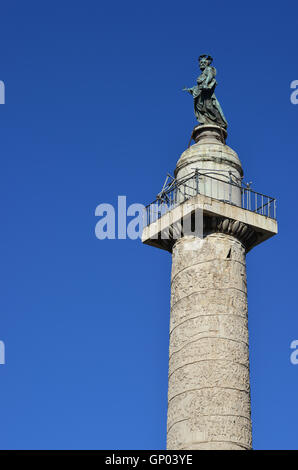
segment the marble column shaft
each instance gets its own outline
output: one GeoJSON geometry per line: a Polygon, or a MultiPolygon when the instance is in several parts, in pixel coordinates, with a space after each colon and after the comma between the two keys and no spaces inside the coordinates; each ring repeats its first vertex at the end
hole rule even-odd
{"type": "Polygon", "coordinates": [[[194,237],[183,237],[176,242],[173,248],[172,259],[170,337],[167,449],[250,449],[252,445],[251,428],[247,302],[245,247],[237,238],[228,234],[215,232],[210,234],[201,240],[194,237]]]}

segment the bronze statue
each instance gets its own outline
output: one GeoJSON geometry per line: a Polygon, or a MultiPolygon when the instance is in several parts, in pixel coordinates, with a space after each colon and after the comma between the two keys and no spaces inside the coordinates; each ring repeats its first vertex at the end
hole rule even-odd
{"type": "Polygon", "coordinates": [[[197,79],[197,85],[191,88],[184,88],[183,91],[188,91],[194,97],[194,109],[197,120],[202,124],[214,124],[226,129],[228,125],[220,105],[214,93],[217,82],[215,78],[216,74],[216,69],[211,64],[213,60],[211,56],[203,54],[199,58],[199,67],[202,72],[197,79]]]}

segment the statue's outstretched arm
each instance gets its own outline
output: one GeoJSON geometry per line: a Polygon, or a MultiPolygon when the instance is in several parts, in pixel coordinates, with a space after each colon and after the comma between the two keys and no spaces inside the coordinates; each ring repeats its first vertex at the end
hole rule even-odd
{"type": "Polygon", "coordinates": [[[185,91],[190,93],[191,95],[193,92],[193,88],[189,88],[185,87],[182,91],[185,91]]]}

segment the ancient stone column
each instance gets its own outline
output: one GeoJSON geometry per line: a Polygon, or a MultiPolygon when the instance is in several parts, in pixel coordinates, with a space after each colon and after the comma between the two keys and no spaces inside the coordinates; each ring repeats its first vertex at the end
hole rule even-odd
{"type": "Polygon", "coordinates": [[[267,207],[259,209],[257,196],[253,193],[256,203],[254,208],[243,196],[251,198],[250,190],[241,190],[243,171],[237,153],[225,144],[226,131],[214,125],[205,125],[194,128],[195,143],[182,154],[177,164],[175,172],[176,181],[175,198],[168,192],[164,198],[170,201],[168,214],[156,212],[144,229],[142,239],[144,243],[169,251],[172,255],[168,407],[167,448],[176,450],[213,449],[252,449],[252,442],[249,367],[249,356],[246,269],[246,253],[255,246],[277,233],[277,225],[267,207]],[[189,229],[200,211],[202,215],[198,233],[189,229]],[[186,230],[186,220],[192,221],[186,230]]]}
{"type": "Polygon", "coordinates": [[[237,238],[227,234],[215,232],[209,235],[200,243],[193,237],[184,237],[177,241],[173,247],[171,291],[170,343],[168,405],[168,434],[167,445],[168,449],[251,449],[251,433],[247,307],[245,248],[237,238]]]}
{"type": "MultiPolygon", "coordinates": [[[[233,233],[219,231],[216,222],[203,240],[199,240],[194,237],[182,237],[172,247],[172,258],[169,379],[168,400],[168,432],[167,445],[169,449],[251,449],[251,440],[248,331],[247,324],[247,295],[246,284],[245,247],[233,233]]],[[[196,143],[182,154],[177,164],[175,172],[177,180],[187,177],[195,169],[208,178],[201,177],[202,193],[225,201],[230,195],[229,184],[230,180],[240,183],[243,172],[237,153],[225,145],[226,131],[214,126],[199,126],[194,133],[196,143]],[[217,185],[212,179],[207,176],[217,177],[217,185]]],[[[235,203],[239,202],[241,195],[235,193],[236,186],[232,186],[235,203]]]]}

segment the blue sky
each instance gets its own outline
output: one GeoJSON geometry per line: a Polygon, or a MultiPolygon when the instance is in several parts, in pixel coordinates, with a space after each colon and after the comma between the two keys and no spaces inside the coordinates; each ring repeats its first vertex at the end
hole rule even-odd
{"type": "Polygon", "coordinates": [[[165,449],[166,427],[169,310],[171,256],[167,253],[141,244],[140,240],[98,240],[94,235],[96,206],[101,203],[116,204],[118,195],[126,195],[128,203],[150,203],[161,188],[167,172],[172,172],[180,155],[187,146],[195,122],[191,97],[181,91],[185,85],[192,86],[198,74],[197,57],[202,53],[212,54],[218,73],[217,95],[229,123],[228,145],[237,151],[244,167],[246,181],[253,181],[253,189],[278,198],[279,235],[254,249],[247,257],[253,431],[254,449],[297,449],[297,407],[298,367],[290,363],[290,343],[298,337],[297,300],[297,182],[298,106],[290,103],[290,83],[298,78],[297,55],[298,4],[294,1],[274,2],[164,2],[34,1],[8,1],[0,7],[0,78],[6,84],[6,104],[0,106],[0,156],[1,252],[0,339],[6,344],[6,365],[0,365],[0,449],[165,449]]]}

